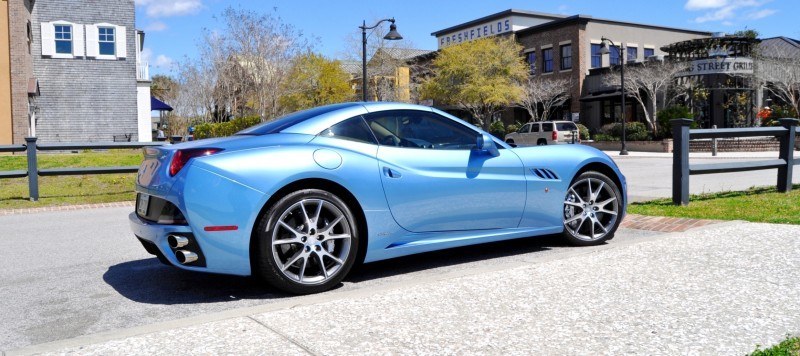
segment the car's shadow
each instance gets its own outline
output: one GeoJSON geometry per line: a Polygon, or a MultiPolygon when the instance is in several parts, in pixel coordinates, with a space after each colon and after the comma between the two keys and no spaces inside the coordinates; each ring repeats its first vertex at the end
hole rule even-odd
{"type": "MultiPolygon", "coordinates": [[[[103,276],[104,281],[123,296],[135,302],[167,305],[227,302],[243,299],[268,299],[283,298],[292,296],[269,287],[256,278],[191,272],[164,265],[154,258],[121,263],[111,266],[103,276]]],[[[344,281],[357,283],[430,269],[445,267],[485,260],[509,257],[567,246],[559,235],[520,239],[463,247],[415,255],[362,265],[353,270],[344,281]]]]}

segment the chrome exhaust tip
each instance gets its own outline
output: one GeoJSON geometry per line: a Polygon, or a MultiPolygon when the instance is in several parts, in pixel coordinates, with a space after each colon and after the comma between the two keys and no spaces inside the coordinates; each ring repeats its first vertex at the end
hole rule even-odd
{"type": "Polygon", "coordinates": [[[195,253],[190,251],[184,250],[178,250],[175,254],[177,259],[179,263],[184,264],[192,263],[193,262],[197,261],[198,257],[199,256],[195,253]]]}
{"type": "Polygon", "coordinates": [[[189,239],[183,236],[173,235],[169,235],[168,238],[168,243],[171,248],[175,249],[183,247],[189,244],[189,239]]]}

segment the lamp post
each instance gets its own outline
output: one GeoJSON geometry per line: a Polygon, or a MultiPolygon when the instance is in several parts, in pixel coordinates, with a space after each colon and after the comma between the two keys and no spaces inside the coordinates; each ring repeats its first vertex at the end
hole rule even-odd
{"type": "Polygon", "coordinates": [[[626,148],[626,122],[625,91],[625,78],[624,74],[625,60],[625,48],[621,42],[619,48],[609,38],[601,37],[602,45],[600,52],[602,55],[611,53],[610,52],[608,44],[610,42],[612,46],[617,47],[620,55],[621,89],[622,121],[622,129],[621,148],[620,155],[628,155],[628,152],[626,148]]]}
{"type": "Polygon", "coordinates": [[[362,26],[358,26],[362,31],[362,98],[365,103],[367,100],[367,35],[366,30],[370,30],[375,28],[385,21],[391,21],[390,30],[383,38],[387,40],[399,40],[403,38],[397,31],[394,18],[384,19],[379,21],[373,26],[367,27],[364,19],[362,26]]]}

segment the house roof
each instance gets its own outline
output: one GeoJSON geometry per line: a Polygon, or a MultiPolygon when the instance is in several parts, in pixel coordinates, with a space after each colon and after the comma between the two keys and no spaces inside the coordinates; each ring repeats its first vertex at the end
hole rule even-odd
{"type": "Polygon", "coordinates": [[[548,18],[554,20],[564,18],[564,15],[560,15],[548,13],[530,11],[515,9],[509,9],[460,24],[453,26],[431,33],[432,36],[453,32],[463,28],[466,28],[476,24],[487,22],[492,20],[509,16],[514,15],[526,17],[548,18]]]}
{"type": "Polygon", "coordinates": [[[608,24],[647,28],[651,29],[675,31],[676,32],[683,32],[709,36],[712,36],[712,32],[672,27],[661,26],[657,25],[622,21],[601,18],[597,18],[587,15],[576,14],[568,17],[564,16],[560,19],[555,20],[539,25],[533,26],[517,31],[516,34],[522,34],[539,31],[572,23],[589,22],[588,21],[608,24]]]}
{"type": "Polygon", "coordinates": [[[761,41],[759,48],[764,55],[769,56],[788,58],[800,58],[800,41],[782,36],[777,37],[767,38],[761,41]]]}
{"type": "Polygon", "coordinates": [[[361,61],[351,60],[339,60],[341,67],[345,72],[350,74],[353,75],[361,75],[362,68],[361,63],[361,61]]]}
{"type": "Polygon", "coordinates": [[[406,48],[380,48],[379,53],[387,54],[390,58],[398,60],[407,60],[418,56],[427,54],[435,51],[431,50],[414,49],[406,48]]]}

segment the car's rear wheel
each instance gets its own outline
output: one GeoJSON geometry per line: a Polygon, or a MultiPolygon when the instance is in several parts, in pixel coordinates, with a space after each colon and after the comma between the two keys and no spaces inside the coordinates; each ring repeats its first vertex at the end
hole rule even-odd
{"type": "Polygon", "coordinates": [[[276,202],[261,219],[258,228],[258,243],[255,255],[258,274],[266,281],[277,288],[295,294],[317,293],[330,289],[340,283],[352,267],[356,259],[358,248],[358,231],[355,217],[346,203],[334,194],[323,190],[307,189],[293,192],[276,202]]]}
{"type": "Polygon", "coordinates": [[[583,173],[574,179],[567,192],[563,207],[564,235],[571,244],[582,246],[596,245],[612,238],[620,223],[622,210],[622,198],[619,188],[613,180],[598,172],[589,171],[583,173]]]}
{"type": "Polygon", "coordinates": [[[547,145],[547,140],[545,139],[540,139],[537,141],[537,145],[547,145]]]}

